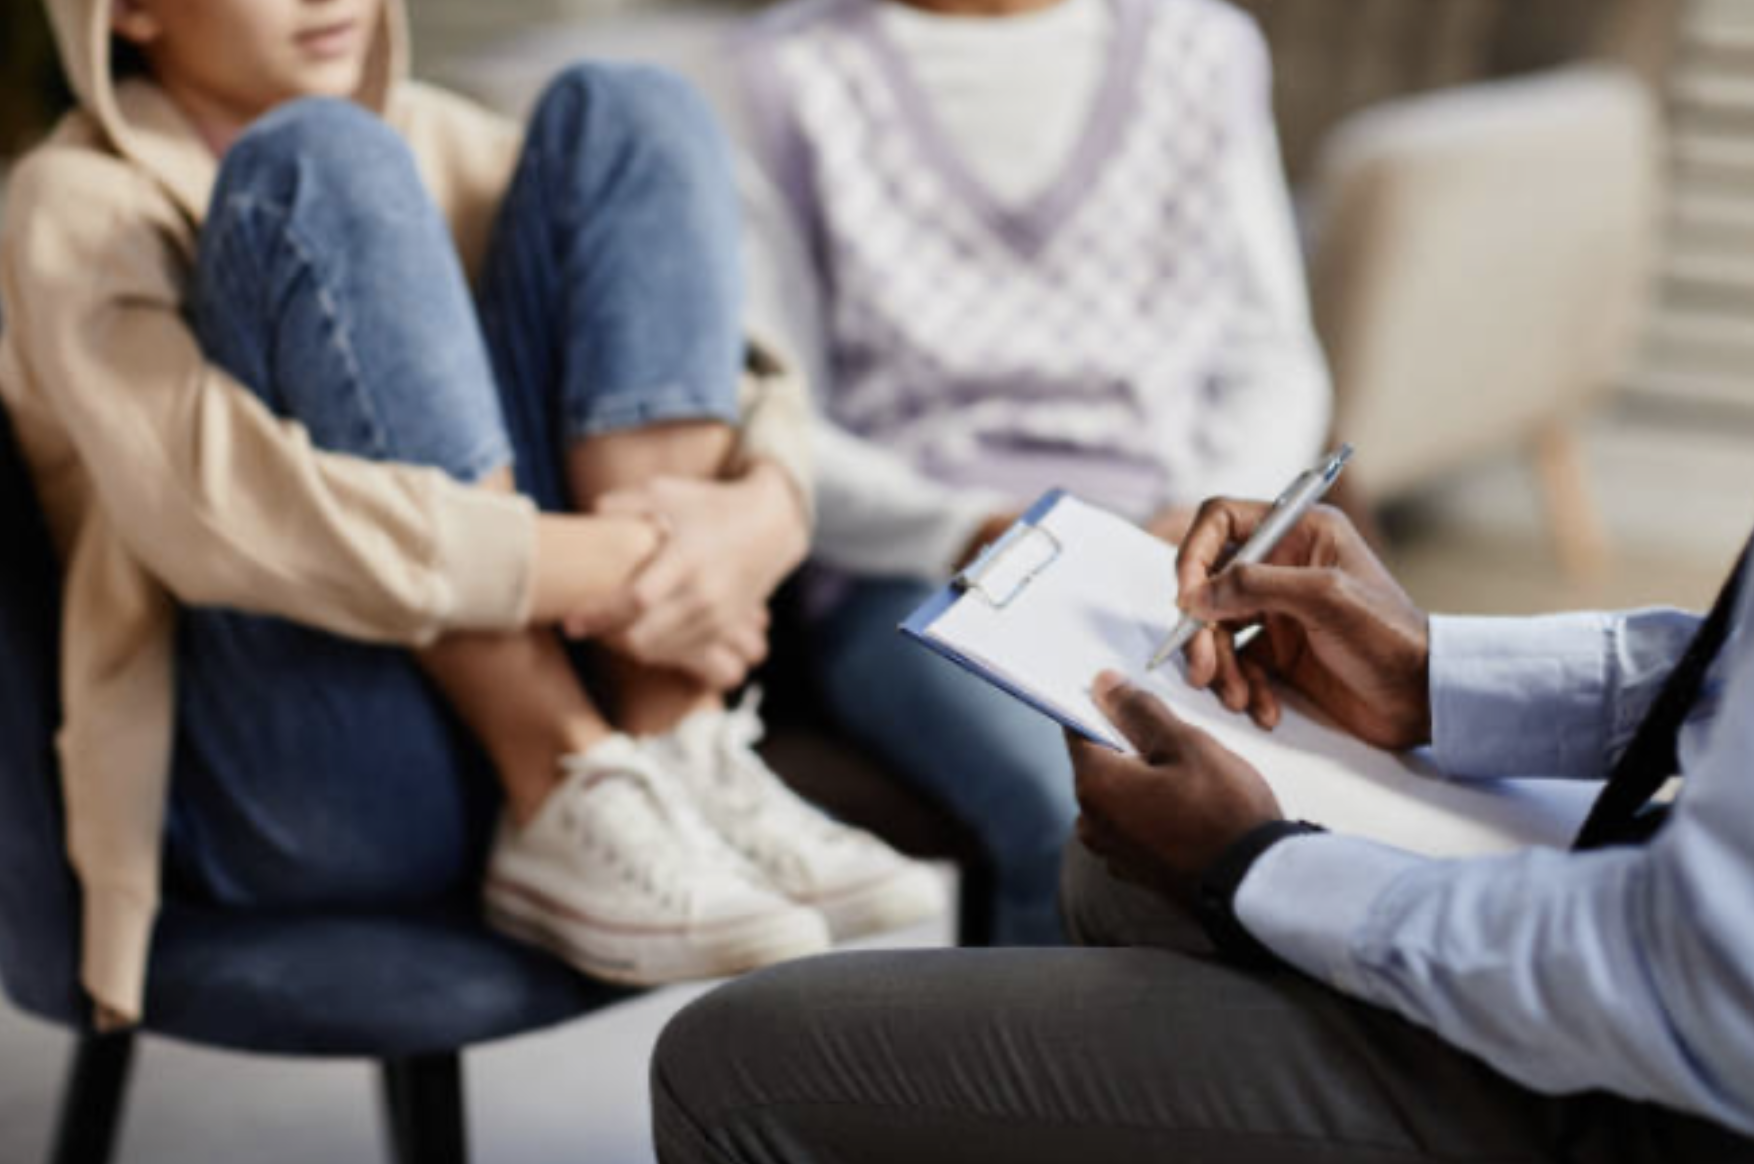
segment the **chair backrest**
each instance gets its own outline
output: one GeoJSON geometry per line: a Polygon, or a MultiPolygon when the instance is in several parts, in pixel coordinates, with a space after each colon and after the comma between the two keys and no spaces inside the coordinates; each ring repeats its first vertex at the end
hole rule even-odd
{"type": "Polygon", "coordinates": [[[1521,76],[1593,58],[1637,67],[1653,80],[1664,64],[1682,0],[1235,0],[1259,20],[1270,44],[1274,63],[1276,119],[1289,170],[1299,184],[1310,177],[1327,135],[1350,116],[1384,101],[1463,84],[1521,76]]]}
{"type": "Polygon", "coordinates": [[[59,579],[55,556],[8,418],[0,408],[0,543],[5,561],[0,568],[0,985],[17,1006],[61,1023],[74,1021],[80,1009],[77,982],[79,896],[65,856],[61,797],[53,739],[59,719],[58,679],[59,579]]]}
{"type": "Polygon", "coordinates": [[[1612,384],[1633,340],[1657,222],[1660,134],[1647,91],[1623,71],[1594,65],[1388,102],[1351,120],[1329,140],[1315,187],[1311,273],[1317,321],[1335,376],[1338,431],[1371,455],[1359,459],[1352,481],[1382,499],[1479,458],[1519,447],[1546,426],[1569,421],[1612,384]]]}

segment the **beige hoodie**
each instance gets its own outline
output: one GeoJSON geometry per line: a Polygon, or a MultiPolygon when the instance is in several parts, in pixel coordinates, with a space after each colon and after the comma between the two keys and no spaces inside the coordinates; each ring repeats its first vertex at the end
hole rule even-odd
{"type": "MultiPolygon", "coordinates": [[[[9,409],[65,568],[60,756],[71,861],[84,889],[82,982],[108,1021],[138,1021],[158,898],[160,847],[173,732],[173,631],[178,603],[220,605],[277,615],[358,639],[419,646],[452,629],[510,630],[526,623],[531,601],[534,512],[527,500],[477,491],[430,469],[372,462],[314,450],[300,424],[275,417],[252,394],[206,360],[184,320],[182,304],[218,163],[163,91],[142,77],[112,84],[107,0],[47,0],[61,55],[81,104],[14,172],[0,239],[0,398],[9,409]]],[[[402,0],[388,0],[360,97],[408,140],[471,275],[479,269],[493,212],[509,182],[521,138],[517,128],[460,99],[405,78],[402,0]]],[[[777,460],[805,488],[808,440],[803,388],[764,359],[751,359],[742,455],[777,460]]]]}

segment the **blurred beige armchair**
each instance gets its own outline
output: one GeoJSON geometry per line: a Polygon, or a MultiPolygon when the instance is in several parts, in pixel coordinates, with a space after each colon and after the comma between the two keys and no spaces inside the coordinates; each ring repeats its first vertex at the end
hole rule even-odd
{"type": "Polygon", "coordinates": [[[1516,448],[1535,458],[1558,552],[1569,571],[1588,576],[1604,555],[1602,528],[1584,476],[1575,428],[1583,411],[1611,386],[1636,332],[1657,225],[1658,121],[1645,86],[1630,74],[1604,65],[1561,69],[1514,80],[1477,83],[1385,102],[1349,117],[1323,142],[1311,184],[1311,275],[1317,321],[1332,364],[1337,394],[1337,432],[1367,452],[1356,461],[1353,483],[1369,504],[1389,499],[1479,459],[1516,448]]]}

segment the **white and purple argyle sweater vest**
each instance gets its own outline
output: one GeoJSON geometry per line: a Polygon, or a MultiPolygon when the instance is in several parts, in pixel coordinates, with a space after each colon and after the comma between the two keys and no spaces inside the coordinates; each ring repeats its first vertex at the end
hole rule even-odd
{"type": "Polygon", "coordinates": [[[1056,484],[1139,517],[1195,488],[1162,451],[1180,446],[1207,399],[1239,291],[1235,226],[1225,211],[1223,177],[1249,102],[1258,106],[1268,62],[1255,25],[1215,0],[1115,0],[1108,60],[1083,133],[1055,180],[1025,205],[1000,203],[962,161],[903,57],[876,20],[876,0],[804,0],[766,15],[744,39],[738,56],[766,162],[809,235],[823,290],[831,383],[824,387],[827,411],[838,423],[903,455],[932,477],[952,485],[996,487],[1022,500],[1056,484]]]}

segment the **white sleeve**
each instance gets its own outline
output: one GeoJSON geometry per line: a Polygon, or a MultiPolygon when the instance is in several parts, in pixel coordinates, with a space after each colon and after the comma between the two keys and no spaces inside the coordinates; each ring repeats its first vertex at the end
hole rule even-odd
{"type": "Polygon", "coordinates": [[[1332,390],[1323,353],[1313,328],[1302,262],[1270,104],[1270,68],[1256,32],[1252,51],[1256,57],[1234,119],[1240,135],[1224,179],[1240,285],[1239,299],[1197,437],[1198,463],[1192,477],[1202,494],[1270,498],[1320,454],[1331,422],[1332,390]]]}
{"type": "Polygon", "coordinates": [[[991,515],[1017,508],[1003,497],[981,491],[953,490],[921,474],[899,456],[824,419],[815,427],[819,525],[813,554],[824,564],[851,572],[941,580],[949,575],[981,525],[991,515]]]}

